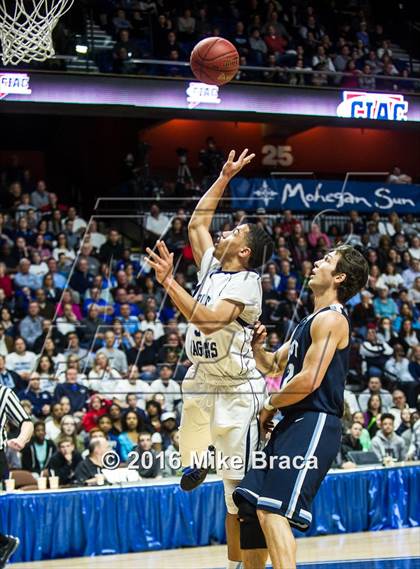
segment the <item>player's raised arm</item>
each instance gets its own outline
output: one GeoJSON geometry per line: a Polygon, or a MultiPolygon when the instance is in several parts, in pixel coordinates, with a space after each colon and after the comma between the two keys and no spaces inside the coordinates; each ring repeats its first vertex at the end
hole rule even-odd
{"type": "Polygon", "coordinates": [[[147,260],[150,265],[155,271],[157,280],[165,289],[176,306],[184,316],[188,322],[194,324],[203,334],[208,335],[222,329],[228,324],[237,319],[243,310],[244,305],[238,302],[222,299],[218,301],[210,308],[199,303],[181,286],[173,279],[173,253],[170,253],[163,241],[158,241],[157,246],[158,254],[149,248],[145,249],[150,256],[147,260]]]}
{"type": "Polygon", "coordinates": [[[282,374],[286,366],[290,341],[289,341],[284,344],[275,352],[269,352],[265,350],[264,346],[267,335],[266,327],[258,321],[254,328],[254,333],[252,343],[253,352],[256,362],[258,370],[267,375],[273,376],[277,376],[282,374]]]}
{"type": "Polygon", "coordinates": [[[317,315],[314,319],[311,328],[311,334],[312,342],[305,356],[301,371],[277,393],[272,394],[270,398],[270,405],[276,408],[286,407],[301,401],[320,386],[337,349],[343,349],[347,345],[349,332],[348,323],[345,317],[337,312],[329,311],[317,315]]]}
{"type": "Polygon", "coordinates": [[[231,179],[246,165],[254,158],[255,154],[249,154],[246,148],[235,162],[235,151],[231,149],[227,161],[224,165],[218,178],[210,188],[203,196],[198,203],[191,217],[188,227],[188,233],[196,265],[200,266],[203,255],[213,244],[210,232],[210,228],[214,213],[225,190],[231,179]]]}

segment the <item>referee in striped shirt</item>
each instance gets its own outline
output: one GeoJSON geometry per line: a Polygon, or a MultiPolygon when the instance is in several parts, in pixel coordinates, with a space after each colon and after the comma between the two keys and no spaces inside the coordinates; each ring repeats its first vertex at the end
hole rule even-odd
{"type": "MultiPolygon", "coordinates": [[[[33,425],[29,417],[15,394],[10,388],[0,385],[0,482],[8,469],[5,452],[6,446],[16,451],[21,451],[32,437],[33,431],[33,425]],[[15,438],[7,440],[6,425],[7,420],[20,427],[19,435],[15,438]]],[[[0,533],[0,569],[4,568],[7,562],[16,550],[19,545],[19,538],[12,536],[7,536],[0,533]]]]}

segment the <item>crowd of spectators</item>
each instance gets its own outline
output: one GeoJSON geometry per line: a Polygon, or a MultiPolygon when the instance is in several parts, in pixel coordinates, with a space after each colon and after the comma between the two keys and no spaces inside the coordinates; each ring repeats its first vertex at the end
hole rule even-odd
{"type": "MultiPolygon", "coordinates": [[[[266,69],[239,69],[236,80],[290,84],[298,86],[337,86],[348,88],[413,91],[418,89],[418,76],[411,67],[408,59],[401,59],[393,51],[392,42],[399,43],[405,34],[388,19],[384,12],[375,13],[375,6],[367,3],[361,8],[357,3],[346,1],[341,3],[297,0],[285,5],[275,0],[264,1],[258,0],[223,2],[199,2],[195,0],[177,5],[169,0],[103,0],[73,6],[72,11],[61,20],[54,33],[56,53],[74,56],[77,42],[87,44],[89,58],[93,59],[100,72],[178,77],[192,77],[190,66],[180,66],[179,62],[187,62],[195,44],[206,37],[219,36],[230,40],[239,52],[241,67],[262,67],[266,69]],[[113,49],[94,47],[91,31],[85,28],[89,18],[113,39],[113,49]],[[137,59],[148,60],[165,60],[167,64],[137,63],[137,59]]],[[[62,58],[41,64],[54,68],[66,65],[62,58]]]]}
{"type": "Polygon", "coordinates": [[[204,3],[198,2],[176,6],[170,2],[102,2],[96,21],[116,40],[113,52],[112,71],[119,73],[147,73],[183,77],[191,74],[190,69],[175,64],[180,61],[187,61],[195,44],[206,37],[219,36],[229,39],[239,52],[241,66],[259,66],[270,68],[263,71],[244,69],[239,71],[236,79],[319,86],[332,85],[350,88],[393,90],[397,89],[414,90],[414,79],[406,80],[410,75],[407,63],[398,59],[392,52],[391,39],[395,27],[387,27],[375,18],[375,14],[367,8],[360,9],[350,2],[338,9],[333,5],[315,1],[310,3],[297,1],[285,6],[276,1],[263,2],[252,0],[248,2],[232,2],[227,6],[221,2],[204,3]],[[171,63],[165,66],[138,65],[132,61],[137,58],[166,60],[171,63]]]}
{"type": "MultiPolygon", "coordinates": [[[[59,473],[61,484],[94,483],[104,449],[112,447],[124,464],[133,449],[169,455],[178,452],[178,427],[182,405],[180,383],[189,365],[183,349],[187,323],[155,280],[143,254],[145,245],[153,244],[167,226],[166,243],[177,259],[176,280],[191,292],[196,276],[187,234],[188,215],[185,209],[170,213],[153,204],[145,214],[141,236],[135,243],[124,237],[117,227],[99,225],[95,220],[87,221],[75,206],[60,198],[41,179],[32,187],[24,170],[12,163],[2,172],[0,194],[0,357],[0,384],[13,388],[36,425],[33,440],[21,455],[9,450],[9,467],[30,470],[35,476],[49,470],[59,473]]],[[[420,429],[418,400],[420,381],[420,222],[411,216],[399,217],[395,212],[382,219],[377,212],[362,218],[354,210],[342,224],[308,225],[289,210],[271,216],[260,208],[253,217],[275,240],[275,252],[262,273],[263,304],[261,320],[269,329],[267,349],[274,350],[288,338],[299,321],[313,309],[311,294],[306,284],[314,262],[336,243],[345,241],[365,247],[371,273],[366,288],[347,304],[353,326],[350,364],[343,421],[343,449],[339,465],[348,465],[348,447],[372,449],[382,458],[386,456],[397,459],[419,457],[420,429]]],[[[151,468],[142,470],[142,477],[177,474],[177,468],[161,468],[157,460],[151,468]]],[[[247,214],[237,210],[220,229],[231,229],[247,214]]],[[[277,389],[279,378],[267,377],[268,389],[277,389]]]]}

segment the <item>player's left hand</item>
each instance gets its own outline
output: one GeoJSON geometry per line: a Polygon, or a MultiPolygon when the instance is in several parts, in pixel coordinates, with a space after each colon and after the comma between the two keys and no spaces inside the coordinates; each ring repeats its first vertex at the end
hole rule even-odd
{"type": "Polygon", "coordinates": [[[272,420],[277,410],[269,411],[264,408],[259,412],[259,417],[260,431],[264,437],[273,430],[274,424],[272,420]]]}
{"type": "Polygon", "coordinates": [[[156,245],[159,255],[150,248],[145,249],[149,256],[146,260],[151,267],[155,270],[156,278],[160,284],[164,284],[167,280],[172,278],[173,272],[173,258],[174,254],[170,253],[166,245],[163,241],[158,241],[156,245]]]}

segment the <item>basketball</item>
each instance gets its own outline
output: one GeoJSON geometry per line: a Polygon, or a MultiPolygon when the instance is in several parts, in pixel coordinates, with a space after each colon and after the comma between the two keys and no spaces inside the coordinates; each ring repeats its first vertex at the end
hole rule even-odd
{"type": "Polygon", "coordinates": [[[239,55],[234,45],[226,39],[219,37],[210,37],[199,42],[194,48],[191,54],[190,61],[191,68],[196,78],[200,81],[207,84],[220,86],[231,81],[238,71],[239,67],[239,55]]]}

